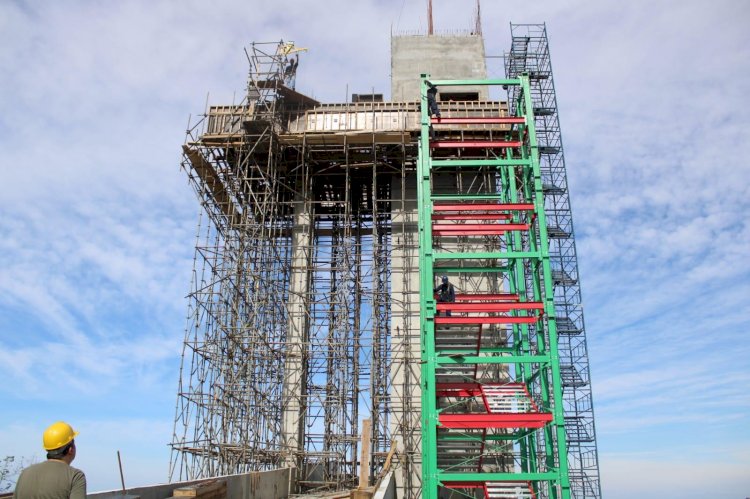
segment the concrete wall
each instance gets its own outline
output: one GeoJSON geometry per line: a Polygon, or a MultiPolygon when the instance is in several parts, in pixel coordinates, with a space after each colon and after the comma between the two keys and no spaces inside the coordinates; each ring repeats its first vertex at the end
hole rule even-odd
{"type": "MultiPolygon", "coordinates": [[[[256,472],[218,477],[227,481],[227,497],[241,499],[286,499],[290,493],[290,482],[293,470],[292,468],[284,468],[275,470],[262,472],[256,472]]],[[[127,497],[145,499],[164,499],[172,496],[174,489],[203,482],[207,480],[196,480],[192,481],[179,482],[126,489],[126,495],[120,490],[95,493],[86,495],[90,499],[111,499],[127,497]]]]}
{"type": "Polygon", "coordinates": [[[396,483],[393,472],[389,472],[383,479],[380,485],[373,495],[373,499],[396,499],[396,483]]]}
{"type": "MultiPolygon", "coordinates": [[[[419,78],[422,73],[430,74],[433,79],[485,79],[487,75],[483,37],[478,36],[395,36],[391,38],[391,101],[419,101],[419,78]]],[[[487,86],[480,87],[462,87],[451,90],[464,92],[473,91],[479,93],[480,100],[488,100],[489,96],[487,86]]],[[[445,88],[438,91],[449,91],[445,88]]]]}

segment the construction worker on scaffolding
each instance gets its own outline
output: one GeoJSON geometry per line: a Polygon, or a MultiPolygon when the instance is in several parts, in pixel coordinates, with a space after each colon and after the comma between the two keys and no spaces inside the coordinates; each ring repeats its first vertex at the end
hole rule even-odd
{"type": "MultiPolygon", "coordinates": [[[[438,91],[436,86],[429,82],[428,83],[427,97],[428,109],[428,113],[431,118],[440,118],[441,116],[436,100],[438,91]]],[[[429,128],[429,132],[430,140],[436,140],[436,135],[431,122],[429,128]]]]}
{"type": "Polygon", "coordinates": [[[296,79],[296,73],[299,62],[299,53],[308,50],[307,48],[299,48],[295,46],[293,42],[280,44],[277,54],[279,54],[283,57],[283,61],[279,61],[282,65],[283,71],[280,70],[284,85],[292,89],[295,89],[296,79]],[[290,57],[294,53],[294,58],[290,57]]]}
{"type": "MultiPolygon", "coordinates": [[[[443,276],[440,283],[434,290],[435,293],[437,293],[437,303],[450,303],[455,302],[456,298],[455,290],[453,285],[449,282],[449,278],[447,276],[443,276]]],[[[446,309],[445,316],[450,317],[451,315],[451,311],[446,309]]]]}
{"type": "Polygon", "coordinates": [[[437,96],[438,90],[436,86],[431,83],[428,83],[427,95],[428,107],[428,112],[431,118],[440,118],[441,114],[437,104],[437,96]]]}
{"type": "Polygon", "coordinates": [[[296,53],[294,59],[290,58],[285,59],[284,80],[284,84],[291,89],[295,89],[297,67],[299,63],[299,53],[296,53]]]}
{"type": "Polygon", "coordinates": [[[43,434],[43,446],[47,453],[47,460],[33,465],[23,470],[17,482],[13,497],[15,499],[34,499],[38,498],[63,499],[86,499],[86,480],[84,472],[69,465],[76,458],[76,447],[74,438],[78,435],[69,424],[59,421],[48,427],[43,434]]]}

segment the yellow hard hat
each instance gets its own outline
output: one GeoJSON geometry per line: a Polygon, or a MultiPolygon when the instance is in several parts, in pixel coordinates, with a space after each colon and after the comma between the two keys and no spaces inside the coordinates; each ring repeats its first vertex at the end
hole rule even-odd
{"type": "Polygon", "coordinates": [[[43,446],[45,450],[53,450],[63,447],[71,442],[78,435],[69,424],[59,421],[54,423],[46,429],[43,435],[43,446]]]}

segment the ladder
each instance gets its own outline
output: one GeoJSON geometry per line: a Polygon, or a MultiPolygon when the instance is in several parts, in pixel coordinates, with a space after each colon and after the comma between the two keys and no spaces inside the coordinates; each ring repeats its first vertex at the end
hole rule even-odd
{"type": "Polygon", "coordinates": [[[421,75],[421,125],[417,171],[418,179],[421,380],[422,398],[422,499],[437,499],[441,490],[454,491],[467,497],[570,499],[562,393],[563,378],[559,363],[552,274],[549,258],[549,235],[544,212],[543,191],[528,74],[505,80],[431,80],[428,74],[421,75]],[[444,86],[518,86],[514,117],[499,103],[496,116],[473,116],[470,108],[453,107],[439,119],[428,115],[427,90],[430,85],[444,86]],[[438,302],[434,290],[440,276],[447,276],[457,289],[455,302],[438,302]]]}

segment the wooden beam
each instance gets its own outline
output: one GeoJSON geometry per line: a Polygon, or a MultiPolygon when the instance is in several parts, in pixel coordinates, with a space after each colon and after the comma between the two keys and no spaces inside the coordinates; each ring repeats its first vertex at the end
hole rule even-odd
{"type": "Polygon", "coordinates": [[[203,156],[200,152],[183,144],[183,152],[189,160],[194,170],[201,180],[206,188],[228,219],[230,224],[238,223],[240,219],[240,215],[237,211],[221,180],[212,166],[203,156]]]}
{"type": "Polygon", "coordinates": [[[193,485],[177,488],[173,492],[173,497],[191,497],[205,499],[215,499],[226,498],[227,490],[227,484],[226,480],[213,479],[193,485]]]}
{"type": "Polygon", "coordinates": [[[361,446],[360,471],[359,478],[359,489],[366,489],[369,485],[370,459],[371,419],[364,419],[362,423],[361,446]]]}

